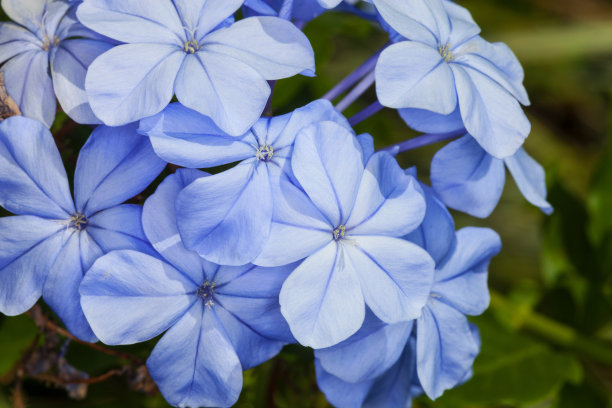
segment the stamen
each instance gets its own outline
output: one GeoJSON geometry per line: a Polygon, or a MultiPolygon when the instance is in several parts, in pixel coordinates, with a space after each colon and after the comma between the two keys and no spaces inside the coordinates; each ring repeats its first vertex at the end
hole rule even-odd
{"type": "Polygon", "coordinates": [[[201,298],[206,306],[210,307],[214,306],[214,289],[217,283],[213,282],[205,281],[205,283],[196,290],[196,295],[201,298]]]}
{"type": "Polygon", "coordinates": [[[345,232],[346,228],[344,225],[340,225],[335,229],[333,231],[333,236],[335,241],[338,241],[345,238],[345,232]]]}
{"type": "Polygon", "coordinates": [[[455,60],[453,59],[455,59],[449,44],[443,45],[445,46],[439,45],[438,48],[439,52],[442,57],[446,62],[450,62],[455,60]]]}
{"type": "Polygon", "coordinates": [[[194,39],[187,41],[184,45],[184,51],[187,53],[192,54],[196,53],[199,49],[200,48],[197,40],[194,37],[194,39]]]}
{"type": "Polygon", "coordinates": [[[84,214],[80,213],[75,213],[68,221],[68,227],[80,231],[86,228],[88,224],[88,221],[84,214]]]}
{"type": "Polygon", "coordinates": [[[45,35],[43,42],[43,50],[48,51],[53,47],[55,47],[59,45],[60,41],[58,37],[57,36],[53,36],[53,41],[51,41],[49,37],[45,35]]]}
{"type": "Polygon", "coordinates": [[[274,154],[274,150],[272,146],[265,144],[264,145],[257,148],[255,155],[256,158],[261,161],[270,161],[272,158],[274,154]]]}

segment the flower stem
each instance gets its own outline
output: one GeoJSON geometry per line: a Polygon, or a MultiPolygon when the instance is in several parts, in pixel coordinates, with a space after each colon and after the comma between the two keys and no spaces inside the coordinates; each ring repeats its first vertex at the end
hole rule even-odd
{"type": "Polygon", "coordinates": [[[376,101],[349,119],[350,126],[354,126],[380,111],[380,110],[384,108],[378,101],[376,101]]]}
{"type": "Polygon", "coordinates": [[[336,105],[336,109],[340,112],[342,112],[347,108],[375,83],[375,76],[374,71],[371,71],[336,105]]]}
{"type": "MultiPolygon", "coordinates": [[[[516,328],[525,330],[551,343],[573,351],[591,360],[608,365],[612,365],[612,347],[604,343],[597,340],[588,338],[583,336],[572,328],[558,322],[540,314],[530,311],[523,313],[514,321],[516,328]]],[[[500,312],[516,316],[516,307],[503,297],[501,294],[491,291],[491,308],[498,310],[500,312]]]]}
{"type": "Polygon", "coordinates": [[[382,51],[388,44],[387,44],[373,55],[354,71],[347,76],[326,94],[321,99],[333,100],[345,92],[362,78],[371,72],[375,67],[379,56],[382,51]]]}
{"type": "Polygon", "coordinates": [[[463,135],[466,133],[465,129],[461,129],[452,132],[439,134],[427,134],[421,135],[397,144],[386,147],[379,150],[390,151],[394,154],[397,154],[439,142],[455,138],[463,135]]]}

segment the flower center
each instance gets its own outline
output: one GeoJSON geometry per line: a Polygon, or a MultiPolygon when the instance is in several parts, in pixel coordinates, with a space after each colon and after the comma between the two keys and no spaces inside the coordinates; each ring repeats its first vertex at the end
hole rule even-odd
{"type": "Polygon", "coordinates": [[[255,156],[258,160],[263,161],[270,161],[272,158],[274,154],[274,150],[272,146],[265,144],[264,145],[259,147],[256,151],[255,156]]]}
{"type": "Polygon", "coordinates": [[[184,51],[189,54],[193,54],[197,52],[200,48],[197,40],[195,39],[191,39],[184,44],[184,51]]]}
{"type": "Polygon", "coordinates": [[[445,46],[439,45],[438,48],[439,52],[442,57],[447,63],[453,61],[454,61],[455,58],[453,54],[449,44],[443,45],[445,46]]]}
{"type": "Polygon", "coordinates": [[[68,221],[68,227],[80,231],[86,228],[88,224],[88,221],[84,214],[80,213],[75,213],[68,221]]]}
{"type": "Polygon", "coordinates": [[[45,36],[43,42],[43,48],[45,51],[49,51],[52,47],[58,46],[60,41],[57,36],[53,36],[53,37],[52,41],[48,36],[45,36]]]}
{"type": "Polygon", "coordinates": [[[333,237],[335,241],[338,241],[345,238],[345,233],[346,227],[343,225],[339,225],[338,227],[333,230],[333,237]]]}
{"type": "Polygon", "coordinates": [[[216,283],[214,282],[205,281],[203,285],[198,288],[195,294],[202,299],[206,306],[212,307],[214,304],[214,290],[216,283]]]}

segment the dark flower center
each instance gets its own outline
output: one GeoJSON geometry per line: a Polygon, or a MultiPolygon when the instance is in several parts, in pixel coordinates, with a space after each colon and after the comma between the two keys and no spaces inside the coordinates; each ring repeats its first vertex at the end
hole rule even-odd
{"type": "Polygon", "coordinates": [[[197,52],[198,51],[200,47],[197,40],[193,39],[188,41],[184,44],[184,51],[189,54],[193,54],[197,52]]]}
{"type": "Polygon", "coordinates": [[[60,41],[58,37],[57,36],[53,36],[52,40],[47,36],[45,36],[43,42],[43,50],[48,51],[52,48],[58,45],[59,45],[60,41]]]}
{"type": "Polygon", "coordinates": [[[343,225],[339,225],[338,227],[333,230],[333,237],[335,241],[338,241],[345,238],[345,233],[346,227],[343,225]]]}
{"type": "Polygon", "coordinates": [[[198,288],[195,294],[202,299],[206,306],[212,307],[214,304],[214,290],[216,283],[212,282],[206,281],[203,285],[198,288]]]}
{"type": "Polygon", "coordinates": [[[274,154],[274,150],[272,146],[265,144],[264,145],[259,147],[256,151],[255,156],[258,160],[263,161],[270,161],[272,158],[274,154]]]}
{"type": "Polygon", "coordinates": [[[449,62],[454,61],[455,58],[453,54],[449,44],[445,44],[447,45],[440,45],[438,46],[438,50],[443,59],[448,63],[449,62]]]}
{"type": "Polygon", "coordinates": [[[80,213],[76,213],[68,220],[68,224],[69,228],[72,228],[78,231],[80,231],[86,228],[88,224],[88,221],[84,214],[80,213]]]}

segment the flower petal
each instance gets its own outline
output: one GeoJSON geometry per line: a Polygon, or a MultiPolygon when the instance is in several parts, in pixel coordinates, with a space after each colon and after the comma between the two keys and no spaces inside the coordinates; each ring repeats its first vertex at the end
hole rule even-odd
{"type": "Polygon", "coordinates": [[[8,22],[2,22],[0,25],[0,63],[1,63],[15,56],[28,51],[39,50],[37,44],[41,41],[29,31],[18,25],[8,22]]]}
{"type": "Polygon", "coordinates": [[[172,0],[182,20],[184,26],[188,30],[193,30],[196,39],[200,42],[203,37],[236,12],[245,0],[172,0]]]}
{"type": "Polygon", "coordinates": [[[272,222],[268,240],[265,243],[261,252],[253,263],[264,266],[274,266],[285,265],[302,259],[314,253],[332,240],[333,227],[329,224],[322,213],[316,208],[303,190],[293,184],[288,175],[284,174],[271,183],[273,202],[273,211],[272,222]]]}
{"type": "Polygon", "coordinates": [[[307,37],[293,24],[289,21],[274,17],[252,17],[240,21],[225,29],[216,31],[203,39],[203,46],[209,51],[226,55],[236,59],[252,67],[263,77],[267,80],[272,80],[290,77],[306,70],[314,73],[315,67],[313,50],[307,37]]]}
{"type": "Polygon", "coordinates": [[[183,50],[173,45],[151,44],[124,44],[115,47],[98,57],[89,67],[86,78],[85,86],[91,107],[95,115],[109,126],[117,126],[126,124],[158,113],[168,105],[174,92],[174,83],[185,56],[183,50]]]}
{"type": "Polygon", "coordinates": [[[4,11],[10,18],[12,20],[27,28],[32,32],[36,33],[41,31],[40,23],[43,21],[43,17],[48,1],[32,0],[2,0],[2,7],[4,11]]]}
{"type": "Polygon", "coordinates": [[[142,2],[136,1],[114,0],[89,0],[78,6],[77,15],[79,21],[89,28],[101,34],[125,43],[174,44],[182,48],[185,33],[176,9],[171,1],[142,2]]]}
{"type": "Polygon", "coordinates": [[[139,252],[128,250],[112,252],[98,259],[87,273],[81,285],[80,291],[83,310],[95,334],[106,344],[132,344],[150,339],[160,334],[181,317],[198,298],[191,294],[197,289],[197,284],[171,266],[160,260],[139,252]]]}
{"type": "Polygon", "coordinates": [[[287,278],[280,292],[281,311],[288,323],[295,338],[303,345],[315,348],[330,347],[346,339],[356,332],[363,322],[365,315],[365,306],[361,289],[352,260],[342,246],[332,242],[309,257],[287,278]]]}
{"type": "Polygon", "coordinates": [[[344,381],[337,377],[325,371],[322,366],[319,360],[315,358],[315,368],[317,383],[319,388],[324,394],[327,400],[336,407],[345,408],[362,407],[363,403],[375,381],[371,380],[358,383],[352,383],[344,381]]]}
{"type": "Polygon", "coordinates": [[[489,292],[487,284],[487,270],[491,258],[501,251],[501,242],[497,233],[491,229],[485,228],[466,227],[457,232],[457,244],[449,258],[440,266],[435,275],[435,282],[432,292],[438,295],[437,299],[468,315],[480,315],[489,305],[489,292]]]}
{"type": "Polygon", "coordinates": [[[27,118],[17,116],[6,119],[0,123],[0,188],[4,193],[0,199],[0,205],[9,211],[22,215],[38,215],[46,218],[67,219],[76,211],[72,200],[65,170],[53,138],[48,129],[40,122],[27,118]]]}
{"type": "Polygon", "coordinates": [[[346,224],[347,232],[353,235],[384,235],[400,237],[412,231],[422,223],[426,210],[425,200],[416,180],[411,176],[404,173],[393,156],[386,152],[381,152],[373,155],[367,163],[360,184],[355,206],[352,211],[346,224]]]}
{"type": "Polygon", "coordinates": [[[354,205],[364,168],[361,148],[355,137],[350,131],[334,122],[326,121],[308,127],[302,130],[296,139],[291,163],[293,172],[299,182],[315,205],[325,214],[331,224],[335,227],[345,222],[349,216],[354,205]]]}
{"type": "Polygon", "coordinates": [[[401,0],[372,0],[377,10],[388,24],[407,39],[427,44],[434,47],[441,43],[447,43],[450,32],[450,22],[442,0],[416,0],[408,2],[401,0]]]}
{"type": "Polygon", "coordinates": [[[433,399],[437,398],[446,390],[453,387],[462,381],[465,375],[469,371],[478,352],[479,348],[473,337],[466,317],[451,307],[434,300],[423,310],[423,314],[417,321],[417,372],[421,385],[428,396],[433,399]]]}
{"type": "Polygon", "coordinates": [[[0,312],[11,316],[23,313],[33,306],[42,294],[42,290],[50,268],[61,249],[64,242],[64,233],[65,225],[38,217],[27,216],[7,217],[0,218],[0,312]]]}
{"type": "Polygon", "coordinates": [[[199,52],[186,56],[176,79],[176,96],[183,105],[211,118],[218,127],[232,136],[241,136],[257,121],[264,109],[270,93],[270,87],[263,77],[255,70],[243,62],[231,57],[214,52],[209,52],[207,48],[202,48],[199,52]]]}
{"type": "Polygon", "coordinates": [[[260,253],[269,234],[273,207],[267,165],[253,159],[244,162],[231,169],[215,175],[198,179],[185,188],[179,195],[176,202],[177,215],[179,230],[187,247],[194,250],[207,260],[224,265],[242,265],[251,261],[260,253]],[[231,246],[226,244],[232,242],[231,246]]]}
{"type": "Polygon", "coordinates": [[[460,109],[465,126],[467,130],[490,155],[501,159],[513,155],[523,143],[530,131],[531,125],[514,96],[493,80],[468,66],[460,66],[456,64],[451,65],[455,79],[460,109]]]}
{"type": "Polygon", "coordinates": [[[202,258],[194,252],[186,249],[179,234],[176,217],[175,203],[178,195],[189,184],[199,178],[208,174],[197,170],[179,169],[176,173],[167,177],[158,187],[154,194],[147,199],[144,205],[142,217],[142,225],[148,239],[156,250],[160,254],[170,263],[182,272],[189,275],[194,282],[201,282],[205,280],[202,271],[202,258]]]}
{"type": "Polygon", "coordinates": [[[354,245],[345,245],[347,253],[354,265],[358,265],[355,269],[358,276],[366,303],[378,318],[387,323],[395,323],[411,320],[418,317],[429,296],[434,276],[434,262],[426,251],[416,245],[401,239],[379,236],[360,236],[354,239],[354,245]]]}
{"type": "Polygon", "coordinates": [[[315,351],[316,358],[327,372],[345,381],[355,383],[375,379],[386,371],[399,359],[412,332],[413,322],[405,322],[393,325],[388,325],[382,322],[368,310],[363,326],[357,333],[346,340],[332,347],[315,351]]]}
{"type": "Polygon", "coordinates": [[[101,126],[95,129],[79,154],[75,174],[75,194],[77,209],[89,216],[99,211],[119,204],[141,192],[154,180],[165,167],[165,163],[154,152],[149,140],[136,132],[137,124],[133,124],[120,127],[113,127],[101,126]]]}
{"type": "Polygon", "coordinates": [[[44,300],[60,318],[71,333],[83,341],[96,342],[97,338],[92,331],[83,313],[80,303],[79,287],[85,272],[81,257],[80,233],[73,232],[70,236],[53,263],[45,282],[42,295],[44,300]]]}
{"type": "Polygon", "coordinates": [[[531,203],[541,209],[545,214],[549,215],[553,212],[553,208],[546,200],[547,191],[546,186],[545,173],[543,167],[530,156],[526,152],[522,147],[514,155],[508,158],[504,159],[504,161],[524,197],[531,203]]]}
{"type": "Polygon", "coordinates": [[[239,360],[214,309],[204,306],[203,302],[197,302],[160,340],[147,361],[147,368],[165,398],[171,405],[184,407],[211,406],[227,407],[234,404],[238,398],[242,385],[242,372],[239,360]]]}
{"type": "Polygon", "coordinates": [[[388,107],[397,108],[412,108],[423,109],[446,115],[452,113],[457,105],[457,96],[451,69],[436,49],[420,43],[408,41],[405,41],[391,45],[382,52],[376,66],[375,74],[376,78],[376,92],[381,104],[388,107]]]}
{"type": "Polygon", "coordinates": [[[398,112],[406,124],[415,130],[425,133],[449,133],[464,128],[464,126],[458,104],[454,112],[448,115],[441,115],[427,110],[407,108],[399,109],[398,112]]]}
{"type": "Polygon", "coordinates": [[[96,124],[101,123],[90,108],[85,88],[85,80],[87,69],[94,59],[114,46],[104,41],[85,39],[73,39],[61,42],[54,55],[51,68],[54,89],[62,109],[76,122],[84,124],[96,124]]]}
{"type": "Polygon", "coordinates": [[[49,74],[49,53],[39,50],[25,52],[9,60],[2,66],[1,70],[4,75],[6,89],[8,94],[18,105],[23,115],[41,121],[49,128],[54,120],[56,109],[56,103],[52,80],[49,74]]]}
{"type": "Polygon", "coordinates": [[[503,161],[495,158],[482,149],[476,140],[469,135],[451,142],[436,153],[431,164],[431,180],[433,188],[445,204],[450,207],[480,218],[487,218],[495,208],[501,196],[505,182],[505,172],[503,161]]]}
{"type": "Polygon", "coordinates": [[[141,120],[138,131],[149,136],[155,152],[163,159],[170,163],[191,168],[207,168],[235,162],[254,156],[256,139],[250,131],[241,137],[230,136],[218,128],[210,118],[201,114],[178,103],[173,103],[157,115],[141,120]]]}

